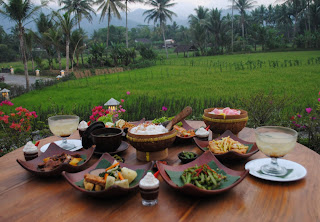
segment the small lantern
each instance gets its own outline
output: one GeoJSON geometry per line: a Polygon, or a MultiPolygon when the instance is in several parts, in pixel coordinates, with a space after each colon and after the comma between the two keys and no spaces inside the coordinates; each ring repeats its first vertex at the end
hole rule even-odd
{"type": "Polygon", "coordinates": [[[9,97],[9,93],[11,91],[5,88],[4,89],[0,91],[2,93],[2,97],[6,99],[7,100],[11,99],[9,97]]]}
{"type": "Polygon", "coordinates": [[[55,78],[58,80],[59,80],[63,77],[60,75],[59,75],[55,78]]]}
{"type": "Polygon", "coordinates": [[[10,74],[12,74],[13,76],[14,72],[14,68],[10,67],[10,74]]]}
{"type": "Polygon", "coordinates": [[[111,111],[116,111],[118,107],[120,104],[121,103],[113,98],[111,98],[111,99],[107,101],[107,102],[103,105],[108,107],[107,108],[111,111]]]}
{"type": "Polygon", "coordinates": [[[61,77],[64,77],[65,76],[65,72],[66,71],[62,70],[60,72],[61,77]]]}
{"type": "Polygon", "coordinates": [[[35,70],[36,76],[39,77],[40,75],[40,70],[36,69],[38,70],[35,70]]]}

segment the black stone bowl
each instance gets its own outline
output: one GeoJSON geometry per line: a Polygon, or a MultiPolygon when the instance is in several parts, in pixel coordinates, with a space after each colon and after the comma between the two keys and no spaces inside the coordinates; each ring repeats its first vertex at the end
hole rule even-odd
{"type": "Polygon", "coordinates": [[[118,128],[103,128],[95,130],[91,133],[92,140],[93,142],[96,146],[96,151],[101,152],[113,152],[117,150],[117,149],[120,145],[122,141],[122,136],[123,130],[118,128]]]}

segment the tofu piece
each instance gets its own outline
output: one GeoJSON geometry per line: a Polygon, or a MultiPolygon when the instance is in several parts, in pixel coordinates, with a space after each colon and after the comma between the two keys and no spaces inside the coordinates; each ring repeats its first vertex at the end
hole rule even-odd
{"type": "Polygon", "coordinates": [[[128,183],[130,184],[137,176],[137,172],[128,168],[124,167],[122,167],[121,172],[122,176],[123,174],[124,179],[128,179],[128,183]]]}
{"type": "Polygon", "coordinates": [[[129,184],[128,179],[123,179],[125,180],[115,181],[114,185],[115,185],[125,188],[129,188],[129,184]]]}
{"type": "Polygon", "coordinates": [[[86,190],[92,191],[94,187],[94,184],[92,183],[90,183],[85,180],[84,181],[84,186],[86,190]]]}
{"type": "Polygon", "coordinates": [[[95,185],[95,191],[101,191],[102,189],[103,188],[99,185],[95,185]]]}

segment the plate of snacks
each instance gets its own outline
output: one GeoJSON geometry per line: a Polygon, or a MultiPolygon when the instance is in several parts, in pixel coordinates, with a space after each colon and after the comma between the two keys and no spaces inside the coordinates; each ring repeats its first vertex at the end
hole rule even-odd
{"type": "Polygon", "coordinates": [[[230,131],[228,130],[219,137],[211,141],[203,141],[196,138],[194,138],[194,140],[198,147],[204,152],[208,150],[212,152],[219,160],[245,159],[251,156],[259,151],[258,147],[257,147],[256,143],[249,142],[242,140],[236,136],[230,131]]]}
{"type": "Polygon", "coordinates": [[[63,172],[62,174],[72,187],[73,187],[77,190],[90,196],[103,198],[104,197],[125,195],[131,192],[137,191],[139,186],[139,182],[147,172],[152,166],[152,162],[142,165],[130,165],[120,162],[115,159],[109,154],[105,152],[101,157],[94,165],[80,172],[76,173],[71,173],[63,172]]]}
{"type": "Polygon", "coordinates": [[[94,146],[89,149],[80,151],[68,151],[59,147],[59,146],[54,143],[51,143],[46,151],[38,157],[34,159],[29,161],[24,161],[17,158],[17,161],[23,168],[32,173],[38,176],[43,176],[47,177],[52,176],[56,176],[60,175],[62,171],[71,172],[78,172],[83,170],[87,167],[88,163],[92,156],[94,151],[94,146]]]}
{"type": "Polygon", "coordinates": [[[229,168],[221,164],[217,158],[216,158],[211,152],[207,151],[195,160],[189,163],[183,165],[173,166],[165,165],[157,161],[158,168],[162,177],[167,184],[174,189],[183,193],[194,196],[204,196],[213,195],[227,191],[231,189],[237,185],[247,176],[249,172],[248,170],[242,171],[236,171],[229,168]]]}
{"type": "Polygon", "coordinates": [[[187,140],[193,138],[195,136],[195,132],[194,128],[189,125],[185,120],[181,120],[182,126],[176,125],[175,124],[173,128],[177,131],[177,137],[176,139],[180,141],[183,140],[187,140]]]}

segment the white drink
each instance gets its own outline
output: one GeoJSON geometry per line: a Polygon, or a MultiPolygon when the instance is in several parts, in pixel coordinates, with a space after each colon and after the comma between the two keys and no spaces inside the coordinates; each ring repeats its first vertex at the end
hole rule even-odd
{"type": "Polygon", "coordinates": [[[289,134],[278,132],[267,132],[263,133],[258,133],[261,135],[256,137],[256,143],[259,149],[266,155],[270,157],[282,157],[286,155],[288,153],[294,148],[296,141],[297,138],[289,134]]]}
{"type": "Polygon", "coordinates": [[[74,119],[60,119],[62,120],[57,120],[50,122],[49,123],[49,127],[52,133],[57,136],[63,137],[67,137],[69,136],[77,129],[78,125],[78,121],[77,121],[74,119]]]}

